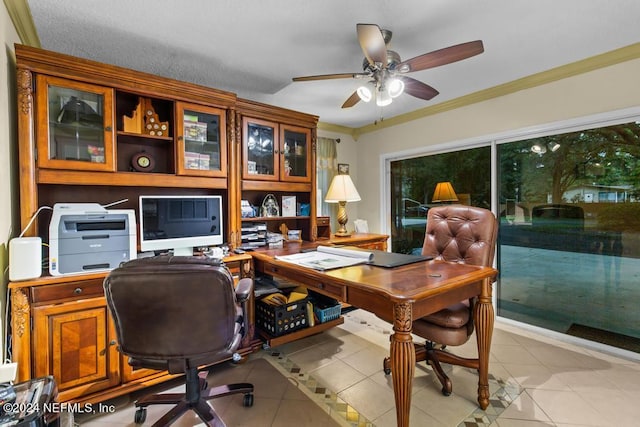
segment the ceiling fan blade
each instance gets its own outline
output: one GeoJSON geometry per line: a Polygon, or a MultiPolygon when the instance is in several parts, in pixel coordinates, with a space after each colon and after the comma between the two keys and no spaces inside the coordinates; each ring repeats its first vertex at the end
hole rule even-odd
{"type": "Polygon", "coordinates": [[[484,52],[483,42],[480,40],[463,43],[427,53],[402,62],[396,66],[396,71],[404,73],[409,72],[413,72],[448,64],[474,56],[484,52]]]}
{"type": "Polygon", "coordinates": [[[357,91],[356,91],[344,102],[341,108],[349,108],[353,106],[359,102],[360,101],[360,97],[358,96],[357,91]]]}
{"type": "Polygon", "coordinates": [[[365,56],[371,65],[377,62],[382,64],[383,68],[387,65],[387,51],[385,42],[380,29],[376,24],[357,24],[357,32],[359,43],[365,56]]]}
{"type": "Polygon", "coordinates": [[[295,77],[292,80],[295,82],[302,81],[325,80],[332,79],[355,78],[362,78],[370,76],[365,73],[340,73],[338,74],[315,75],[311,76],[295,77]]]}
{"type": "Polygon", "coordinates": [[[440,93],[434,88],[424,83],[410,77],[404,76],[395,76],[403,81],[405,85],[404,92],[412,96],[426,100],[430,100],[440,93]]]}

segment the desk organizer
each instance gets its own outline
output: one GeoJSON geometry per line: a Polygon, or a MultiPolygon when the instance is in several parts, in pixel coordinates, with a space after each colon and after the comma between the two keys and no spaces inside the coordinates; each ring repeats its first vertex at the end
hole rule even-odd
{"type": "Polygon", "coordinates": [[[319,323],[322,323],[336,319],[341,315],[341,303],[335,299],[329,297],[309,290],[309,298],[313,306],[314,313],[317,318],[319,323]]]}
{"type": "Polygon", "coordinates": [[[255,308],[255,314],[256,326],[273,336],[279,336],[305,328],[309,325],[307,314],[307,305],[309,297],[297,301],[280,305],[274,305],[266,303],[260,300],[256,301],[255,308]]]}

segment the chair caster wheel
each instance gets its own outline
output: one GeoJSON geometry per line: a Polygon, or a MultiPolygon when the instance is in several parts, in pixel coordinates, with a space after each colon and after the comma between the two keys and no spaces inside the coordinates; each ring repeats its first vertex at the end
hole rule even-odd
{"type": "Polygon", "coordinates": [[[147,413],[146,408],[138,408],[135,413],[134,418],[134,423],[137,424],[143,424],[146,419],[146,417],[147,413]]]}
{"type": "Polygon", "coordinates": [[[243,406],[245,407],[249,407],[253,406],[254,399],[254,395],[252,393],[248,393],[244,395],[243,402],[243,406]]]}
{"type": "Polygon", "coordinates": [[[391,374],[391,363],[390,358],[385,358],[383,361],[383,372],[387,375],[391,374]]]}

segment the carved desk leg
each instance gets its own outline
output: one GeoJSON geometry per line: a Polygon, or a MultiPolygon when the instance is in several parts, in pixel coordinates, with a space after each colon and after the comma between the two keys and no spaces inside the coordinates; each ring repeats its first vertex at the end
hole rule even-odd
{"type": "MultiPolygon", "coordinates": [[[[248,305],[248,309],[249,313],[245,314],[248,316],[249,324],[249,331],[245,335],[242,341],[242,347],[248,347],[256,335],[255,328],[255,299],[252,294],[250,297],[250,302],[248,305]]],[[[247,258],[240,261],[240,278],[255,278],[254,264],[251,258],[247,258]]]]}
{"type": "Polygon", "coordinates": [[[401,427],[405,427],[409,426],[409,419],[411,403],[412,381],[414,376],[415,364],[415,351],[411,336],[412,322],[412,305],[409,303],[397,303],[394,308],[394,333],[391,337],[390,353],[391,357],[391,367],[397,416],[397,426],[401,427]]]}
{"type": "Polygon", "coordinates": [[[482,289],[478,302],[475,306],[474,319],[476,326],[479,366],[478,399],[478,403],[483,410],[487,408],[489,401],[488,369],[489,363],[489,357],[494,321],[494,312],[492,304],[492,283],[490,278],[483,280],[482,289]]]}

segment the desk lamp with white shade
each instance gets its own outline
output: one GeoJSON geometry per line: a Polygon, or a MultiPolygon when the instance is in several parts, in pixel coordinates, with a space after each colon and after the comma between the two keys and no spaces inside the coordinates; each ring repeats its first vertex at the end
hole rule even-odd
{"type": "Polygon", "coordinates": [[[329,188],[325,198],[325,202],[330,203],[339,203],[337,222],[338,220],[339,228],[334,235],[341,237],[347,237],[351,235],[346,228],[346,224],[348,220],[346,209],[346,203],[349,202],[360,201],[361,198],[352,181],[349,175],[345,174],[339,174],[334,177],[329,188]]]}

